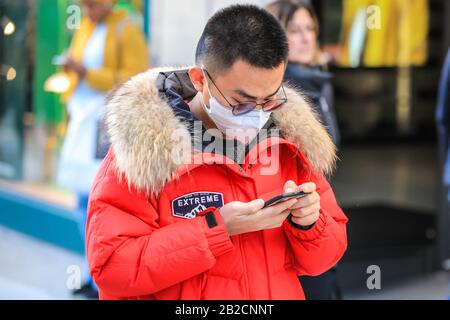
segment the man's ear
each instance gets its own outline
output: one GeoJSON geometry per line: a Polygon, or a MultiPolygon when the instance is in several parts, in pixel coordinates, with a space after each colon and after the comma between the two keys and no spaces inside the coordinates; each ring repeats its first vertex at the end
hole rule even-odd
{"type": "Polygon", "coordinates": [[[199,67],[191,67],[190,69],[189,67],[188,74],[190,79],[195,89],[199,92],[203,92],[204,84],[205,79],[204,74],[201,68],[199,67]]]}

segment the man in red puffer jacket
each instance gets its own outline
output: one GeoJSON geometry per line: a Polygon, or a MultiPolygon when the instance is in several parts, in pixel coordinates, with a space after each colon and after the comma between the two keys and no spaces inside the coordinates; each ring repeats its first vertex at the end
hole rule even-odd
{"type": "Polygon", "coordinates": [[[286,37],[278,22],[267,11],[251,5],[235,5],[221,10],[209,20],[198,43],[196,55],[196,66],[184,69],[155,69],[136,76],[111,93],[108,101],[106,118],[112,145],[97,175],[90,197],[87,231],[87,254],[91,273],[98,287],[101,299],[304,299],[297,275],[319,275],[335,265],[346,251],[346,218],[336,202],[333,192],[324,175],[331,173],[335,162],[335,147],[325,129],[301,94],[282,84],[288,50],[286,37]],[[303,191],[306,197],[288,200],[263,208],[265,201],[282,192],[303,191]]]}

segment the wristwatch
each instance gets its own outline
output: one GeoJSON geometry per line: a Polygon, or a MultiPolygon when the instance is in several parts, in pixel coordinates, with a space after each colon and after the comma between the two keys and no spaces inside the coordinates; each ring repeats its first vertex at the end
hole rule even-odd
{"type": "Polygon", "coordinates": [[[212,228],[218,225],[216,218],[214,214],[217,209],[216,207],[208,207],[208,208],[198,213],[198,216],[203,217],[205,217],[207,223],[209,228],[212,228]]]}
{"type": "Polygon", "coordinates": [[[314,226],[316,222],[308,226],[303,226],[299,225],[292,221],[292,215],[291,212],[288,216],[288,221],[294,228],[305,231],[309,230],[314,226]]]}

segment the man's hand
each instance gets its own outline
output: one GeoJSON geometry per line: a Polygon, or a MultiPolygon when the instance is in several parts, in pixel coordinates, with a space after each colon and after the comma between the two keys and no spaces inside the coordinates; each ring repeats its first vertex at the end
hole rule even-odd
{"type": "Polygon", "coordinates": [[[297,186],[292,180],[287,181],[284,187],[285,192],[293,192],[302,191],[309,194],[308,195],[299,199],[291,206],[289,208],[292,214],[291,220],[296,224],[305,227],[313,225],[318,219],[320,214],[320,195],[316,191],[316,186],[314,182],[310,182],[297,186]]]}
{"type": "Polygon", "coordinates": [[[234,235],[268,229],[280,227],[291,211],[288,208],[292,206],[296,203],[296,199],[293,199],[262,209],[264,205],[264,200],[260,199],[257,199],[247,203],[236,201],[228,203],[219,209],[227,230],[230,235],[234,235]]]}

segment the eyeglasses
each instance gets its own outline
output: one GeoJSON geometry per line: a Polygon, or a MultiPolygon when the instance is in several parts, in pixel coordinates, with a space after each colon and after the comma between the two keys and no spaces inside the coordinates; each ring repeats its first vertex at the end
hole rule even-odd
{"type": "Polygon", "coordinates": [[[213,84],[225,100],[229,105],[232,110],[233,115],[237,116],[245,114],[254,110],[257,106],[261,106],[264,112],[270,112],[275,110],[281,107],[287,102],[287,97],[283,85],[280,86],[282,90],[285,98],[279,99],[275,99],[267,100],[263,103],[251,102],[243,102],[232,105],[223,94],[214,82],[207,70],[203,68],[203,69],[213,84]]]}

